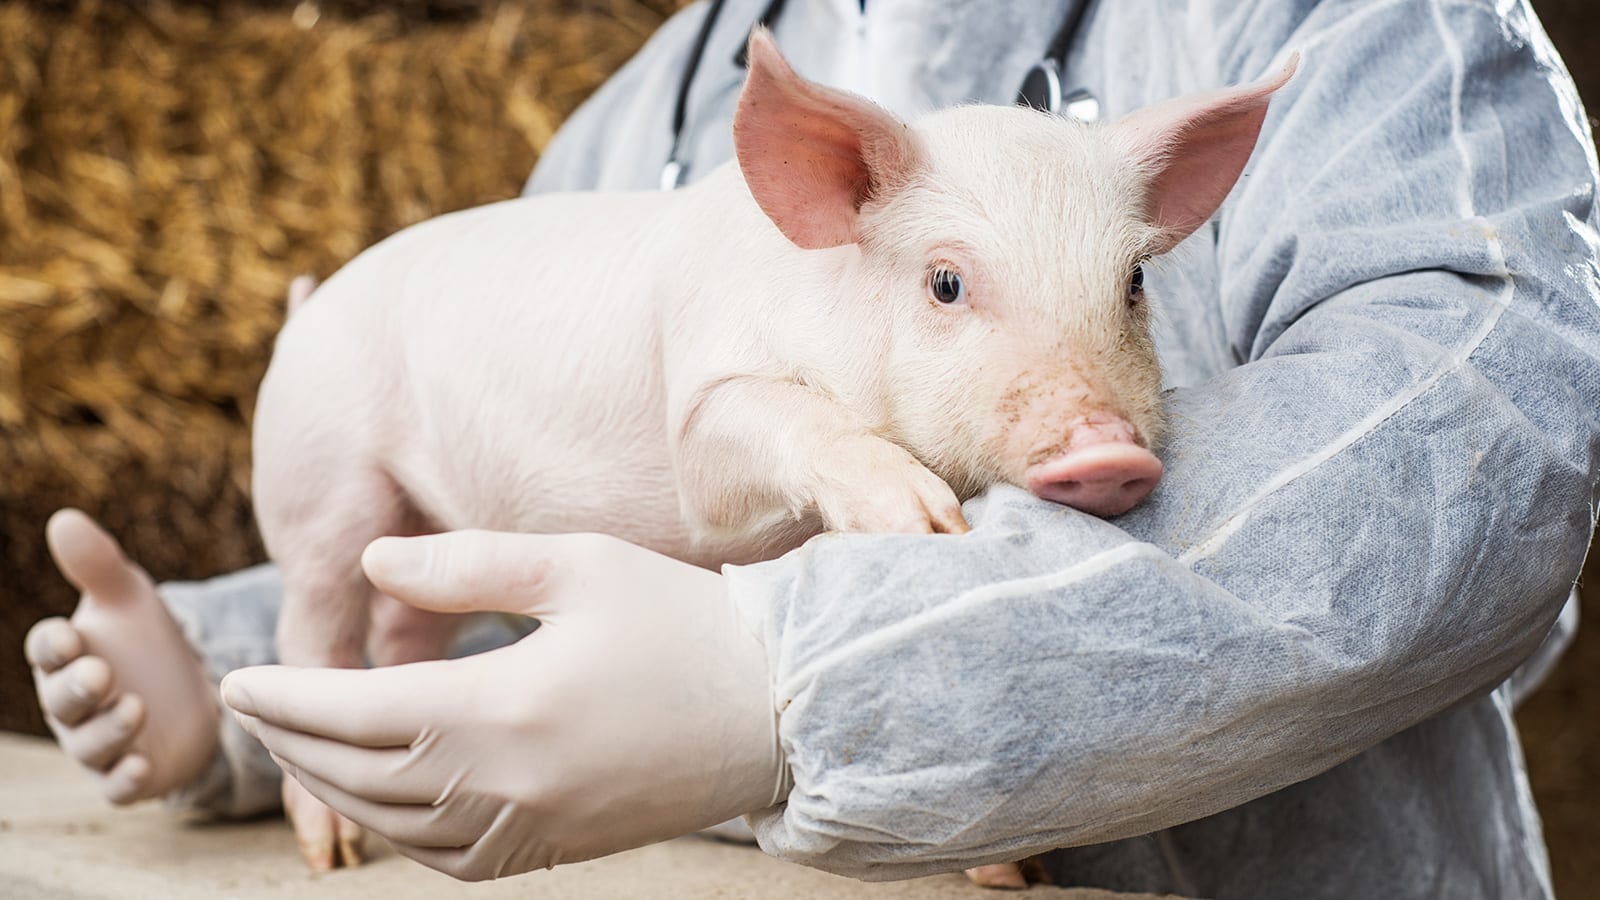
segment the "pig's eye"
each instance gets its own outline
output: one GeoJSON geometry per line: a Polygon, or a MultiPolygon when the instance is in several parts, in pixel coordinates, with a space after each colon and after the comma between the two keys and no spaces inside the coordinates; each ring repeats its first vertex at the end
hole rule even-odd
{"type": "Polygon", "coordinates": [[[1142,265],[1136,264],[1131,274],[1128,289],[1127,299],[1130,306],[1137,306],[1143,295],[1144,275],[1142,265]]]}
{"type": "Polygon", "coordinates": [[[952,305],[965,302],[967,292],[961,274],[948,268],[939,267],[932,270],[929,277],[929,290],[932,297],[941,304],[952,305]]]}

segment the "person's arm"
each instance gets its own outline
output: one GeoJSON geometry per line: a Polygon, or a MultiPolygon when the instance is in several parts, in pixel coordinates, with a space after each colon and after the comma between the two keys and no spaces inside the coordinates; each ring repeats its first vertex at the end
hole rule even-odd
{"type": "Polygon", "coordinates": [[[1576,577],[1593,521],[1600,433],[1600,294],[1594,152],[1575,92],[1541,32],[1516,8],[1509,23],[1487,6],[1377,4],[1364,16],[1314,15],[1280,48],[1243,47],[1216,67],[1231,84],[1275,68],[1274,53],[1306,52],[1299,77],[1275,99],[1257,158],[1216,225],[1222,311],[1239,368],[1172,396],[1166,478],[1147,505],[1111,524],[1001,488],[969,507],[969,536],[827,536],[780,560],[730,571],[730,588],[747,618],[761,622],[794,787],[786,804],[753,818],[762,848],[785,859],[867,879],[899,878],[1144,833],[1218,812],[1311,776],[1503,679],[1543,638],[1576,577]]]}

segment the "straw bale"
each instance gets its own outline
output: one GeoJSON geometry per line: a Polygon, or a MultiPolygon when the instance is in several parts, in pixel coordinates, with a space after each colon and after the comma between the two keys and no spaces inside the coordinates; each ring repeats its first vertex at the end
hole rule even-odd
{"type": "Polygon", "coordinates": [[[285,285],[300,271],[325,276],[385,234],[442,212],[513,196],[561,120],[653,31],[670,5],[632,0],[383,3],[384,15],[360,15],[376,4],[350,0],[310,4],[259,0],[224,4],[0,3],[0,567],[0,728],[40,729],[19,649],[28,622],[70,608],[73,597],[44,554],[41,526],[51,510],[72,503],[99,515],[158,578],[208,576],[263,559],[248,503],[250,417],[256,389],[284,314],[285,285]]]}

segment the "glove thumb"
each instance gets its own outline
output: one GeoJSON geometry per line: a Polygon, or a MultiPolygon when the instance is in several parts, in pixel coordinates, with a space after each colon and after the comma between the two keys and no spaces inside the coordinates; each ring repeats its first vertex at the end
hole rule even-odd
{"type": "Polygon", "coordinates": [[[362,567],[374,585],[388,595],[417,608],[446,613],[487,611],[537,615],[547,612],[547,599],[563,567],[558,562],[557,546],[564,536],[514,534],[484,531],[460,531],[414,538],[383,537],[369,544],[362,556],[362,567]]]}
{"type": "Polygon", "coordinates": [[[141,596],[148,591],[147,577],[142,570],[127,559],[115,539],[83,512],[72,508],[64,508],[52,515],[46,526],[46,538],[50,553],[65,578],[80,591],[93,597],[96,601],[113,604],[141,596]]]}

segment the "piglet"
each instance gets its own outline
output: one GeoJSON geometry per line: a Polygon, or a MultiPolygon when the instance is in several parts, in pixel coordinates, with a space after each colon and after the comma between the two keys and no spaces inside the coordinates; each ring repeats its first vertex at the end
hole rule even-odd
{"type": "MultiPolygon", "coordinates": [[[[755,32],[734,125],[737,159],[679,192],[577,193],[515,200],[432,219],[379,243],[337,273],[288,320],[261,390],[255,426],[254,494],[261,531],[286,585],[277,642],[284,664],[346,667],[393,664],[441,656],[453,636],[448,620],[373,596],[359,566],[363,548],[377,537],[470,528],[525,532],[604,532],[705,567],[773,558],[823,530],[962,533],[961,501],[1001,481],[1096,515],[1115,516],[1142,502],[1159,480],[1160,378],[1140,269],[1211,217],[1249,158],[1271,95],[1294,69],[1253,86],[1181,98],[1097,128],[1020,107],[960,106],[905,123],[863,99],[798,78],[765,32],[755,32]]],[[[284,795],[307,859],[319,869],[356,861],[355,830],[287,778],[284,795]]]]}

